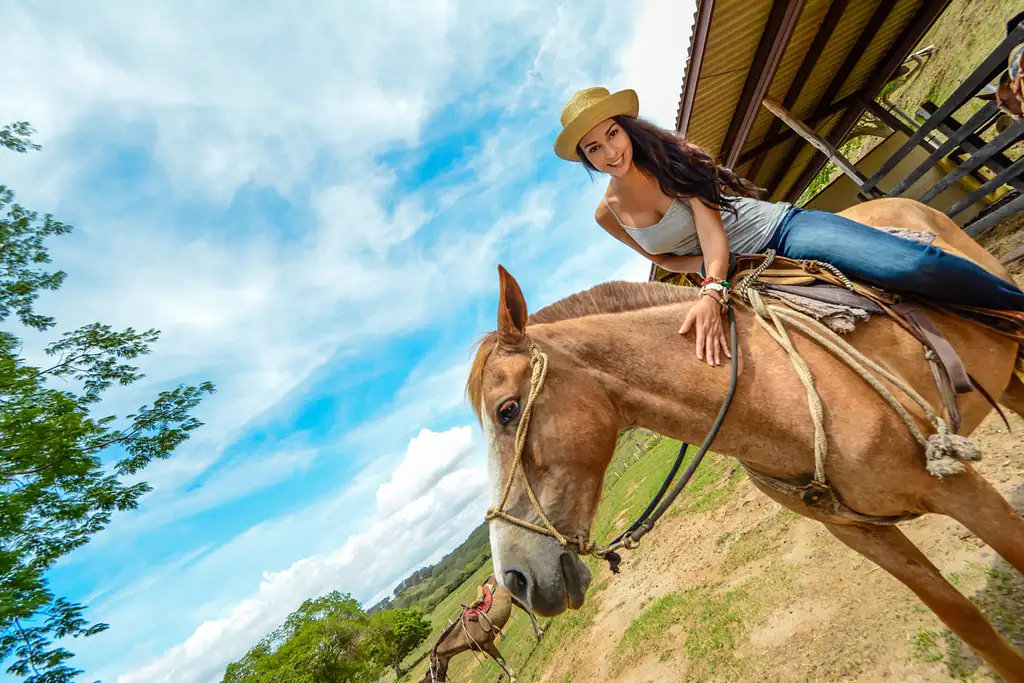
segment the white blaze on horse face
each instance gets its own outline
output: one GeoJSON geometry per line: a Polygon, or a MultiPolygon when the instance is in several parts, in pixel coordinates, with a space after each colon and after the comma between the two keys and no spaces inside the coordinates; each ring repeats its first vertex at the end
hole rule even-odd
{"type": "MultiPolygon", "coordinates": [[[[487,446],[488,460],[488,473],[491,486],[491,507],[496,506],[501,494],[503,483],[501,467],[501,456],[496,436],[494,425],[490,417],[487,405],[482,396],[481,401],[481,418],[482,428],[487,446]]],[[[501,561],[501,536],[506,526],[498,520],[492,520],[489,524],[489,537],[492,553],[492,560],[496,581],[505,589],[504,572],[501,561]]]]}

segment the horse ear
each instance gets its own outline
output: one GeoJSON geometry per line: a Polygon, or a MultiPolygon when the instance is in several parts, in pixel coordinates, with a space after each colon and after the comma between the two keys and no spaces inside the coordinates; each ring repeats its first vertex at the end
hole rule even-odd
{"type": "Polygon", "coordinates": [[[526,327],[528,315],[526,302],[519,285],[503,266],[498,266],[500,286],[498,313],[498,344],[504,348],[518,350],[524,346],[526,341],[526,327]]]}

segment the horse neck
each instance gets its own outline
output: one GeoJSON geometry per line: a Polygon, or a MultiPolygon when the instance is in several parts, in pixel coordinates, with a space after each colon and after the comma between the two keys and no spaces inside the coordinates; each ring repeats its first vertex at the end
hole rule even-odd
{"type": "MultiPolygon", "coordinates": [[[[582,371],[588,373],[603,386],[618,414],[608,418],[619,421],[618,428],[638,425],[672,438],[699,444],[715,419],[729,385],[730,369],[726,357],[720,367],[712,367],[695,358],[695,332],[682,336],[677,333],[692,302],[600,316],[592,316],[539,326],[529,334],[552,348],[551,363],[556,364],[559,352],[568,355],[582,371]]],[[[716,451],[736,456],[756,452],[763,441],[755,429],[743,429],[772,416],[772,405],[759,402],[740,372],[741,381],[725,424],[716,442],[716,451]]],[[[749,373],[754,361],[749,344],[740,342],[739,352],[749,373]]],[[[739,310],[737,316],[741,329],[753,322],[739,310]]]]}
{"type": "Polygon", "coordinates": [[[625,426],[643,421],[643,426],[666,435],[682,435],[686,424],[713,418],[728,383],[728,367],[711,368],[694,357],[694,333],[682,337],[677,333],[691,304],[687,303],[600,316],[592,316],[545,325],[530,330],[530,335],[572,358],[583,372],[589,373],[601,383],[616,406],[625,426]]]}

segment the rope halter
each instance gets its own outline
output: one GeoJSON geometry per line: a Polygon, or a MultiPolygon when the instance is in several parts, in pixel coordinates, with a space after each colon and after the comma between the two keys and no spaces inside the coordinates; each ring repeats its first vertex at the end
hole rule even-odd
{"type": "Polygon", "coordinates": [[[486,511],[485,520],[501,519],[514,525],[555,539],[561,546],[567,549],[574,544],[577,549],[577,554],[581,556],[591,554],[604,558],[613,548],[600,548],[585,536],[569,537],[561,533],[550,520],[540,503],[527,477],[522,461],[530,420],[535,402],[545,383],[548,367],[548,356],[535,345],[530,346],[531,365],[531,376],[530,389],[526,403],[522,411],[516,433],[514,458],[498,504],[486,511]],[[536,524],[510,514],[505,508],[517,472],[522,473],[523,485],[542,524],[536,524]]]}

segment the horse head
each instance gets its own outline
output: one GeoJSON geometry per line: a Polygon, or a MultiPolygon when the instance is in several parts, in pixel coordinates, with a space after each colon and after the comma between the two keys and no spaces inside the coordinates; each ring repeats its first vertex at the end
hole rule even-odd
{"type": "Polygon", "coordinates": [[[619,427],[610,417],[615,409],[597,377],[586,372],[585,349],[572,348],[568,338],[535,321],[529,335],[526,299],[514,278],[499,265],[500,288],[497,330],[482,340],[466,388],[486,436],[491,488],[491,509],[487,512],[495,573],[501,585],[536,614],[549,617],[582,606],[592,574],[578,556],[587,539],[600,496],[604,472],[612,456],[619,427]]]}

